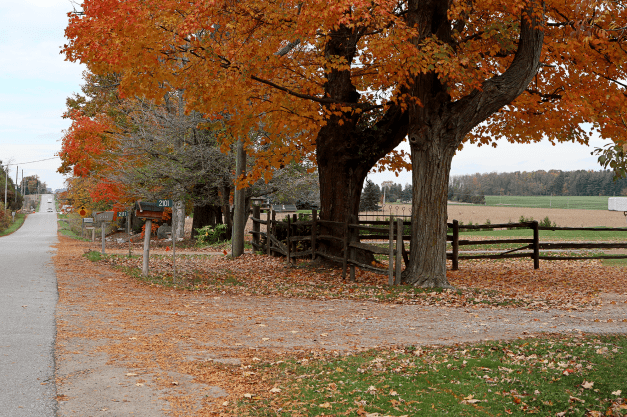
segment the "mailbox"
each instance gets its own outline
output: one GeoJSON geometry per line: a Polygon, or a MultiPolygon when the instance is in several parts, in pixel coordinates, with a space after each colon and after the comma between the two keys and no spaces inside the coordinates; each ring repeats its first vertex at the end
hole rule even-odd
{"type": "Polygon", "coordinates": [[[136,202],[135,207],[135,216],[139,218],[155,220],[161,220],[163,215],[164,207],[156,203],[140,202],[136,202]]]}

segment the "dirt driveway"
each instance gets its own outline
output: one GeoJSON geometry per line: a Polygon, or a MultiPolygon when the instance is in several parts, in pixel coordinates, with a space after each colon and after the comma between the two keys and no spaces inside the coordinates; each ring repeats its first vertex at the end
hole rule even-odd
{"type": "Polygon", "coordinates": [[[83,256],[85,244],[61,236],[55,261],[58,277],[58,284],[56,372],[60,416],[150,416],[229,415],[228,401],[259,389],[264,382],[247,377],[246,366],[253,361],[271,361],[282,355],[298,356],[317,351],[357,351],[381,346],[447,344],[524,337],[544,332],[555,333],[627,333],[627,294],[600,294],[602,304],[594,309],[574,311],[549,309],[533,310],[510,308],[458,308],[387,304],[345,300],[314,300],[188,292],[141,284],[121,273],[87,261],[83,256]]]}

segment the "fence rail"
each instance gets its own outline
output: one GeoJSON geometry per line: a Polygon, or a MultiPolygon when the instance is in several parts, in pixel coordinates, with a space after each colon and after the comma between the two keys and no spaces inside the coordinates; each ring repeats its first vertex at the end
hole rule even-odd
{"type": "MultiPolygon", "coordinates": [[[[253,219],[252,244],[255,251],[262,251],[269,255],[284,256],[289,264],[297,258],[310,258],[314,260],[319,256],[341,264],[345,280],[348,272],[351,281],[355,281],[355,266],[360,268],[388,276],[388,284],[401,284],[402,263],[409,264],[408,254],[404,242],[411,242],[411,235],[404,235],[405,228],[412,224],[407,217],[390,218],[386,221],[378,220],[367,220],[353,216],[344,222],[320,220],[316,210],[312,210],[311,220],[299,220],[296,214],[289,215],[282,221],[276,221],[276,211],[265,211],[265,221],[259,206],[253,206],[253,219]],[[364,263],[361,256],[366,253],[388,256],[388,267],[384,268],[364,263]],[[332,242],[339,248],[338,253],[332,254],[318,250],[320,241],[332,242]],[[379,241],[387,243],[387,248],[372,243],[379,241]],[[328,229],[335,229],[335,233],[331,235],[328,229]],[[262,225],[266,226],[264,231],[260,230],[262,225]]],[[[534,263],[534,269],[539,269],[539,260],[618,259],[627,259],[627,255],[563,256],[540,255],[540,250],[627,249],[627,243],[565,242],[540,242],[540,231],[549,230],[592,231],[622,231],[627,232],[627,228],[591,228],[547,227],[539,226],[537,221],[528,222],[476,225],[462,225],[456,220],[447,224],[450,233],[445,239],[451,243],[452,250],[445,256],[452,261],[452,270],[458,270],[460,260],[485,259],[530,258],[534,263]],[[503,229],[504,228],[532,229],[533,234],[532,238],[521,238],[478,240],[460,239],[460,231],[469,230],[503,229]],[[511,244],[520,246],[497,253],[472,253],[460,254],[460,247],[476,245],[492,245],[495,244],[511,244]]]]}

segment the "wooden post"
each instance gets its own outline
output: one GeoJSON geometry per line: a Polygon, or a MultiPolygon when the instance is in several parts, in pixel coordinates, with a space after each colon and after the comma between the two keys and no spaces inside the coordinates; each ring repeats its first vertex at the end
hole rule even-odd
{"type": "Polygon", "coordinates": [[[256,205],[253,205],[253,235],[252,239],[254,251],[258,251],[260,248],[260,241],[259,236],[260,230],[260,226],[259,219],[261,221],[260,210],[260,206],[256,205]],[[259,220],[254,220],[258,218],[259,220]]]}
{"type": "Polygon", "coordinates": [[[395,285],[401,285],[401,264],[402,260],[403,238],[403,220],[399,218],[396,222],[397,235],[396,238],[396,255],[395,276],[396,274],[395,281],[395,285]]]}
{"type": "Polygon", "coordinates": [[[172,230],[171,234],[172,240],[172,244],[173,276],[173,283],[176,282],[176,242],[178,235],[178,223],[179,219],[178,219],[180,211],[178,207],[180,200],[177,200],[172,208],[172,230]]]}
{"type": "Polygon", "coordinates": [[[103,222],[101,224],[101,243],[102,248],[101,252],[104,256],[105,252],[105,242],[106,228],[106,224],[107,223],[103,222]]]}
{"type": "Polygon", "coordinates": [[[347,266],[348,256],[349,234],[349,222],[350,218],[348,215],[346,218],[344,230],[343,251],[342,279],[345,280],[346,278],[347,266]]]}
{"type": "Polygon", "coordinates": [[[311,239],[312,261],[315,261],[316,257],[316,247],[317,225],[317,210],[313,208],[312,213],[312,218],[311,239]]]}
{"type": "Polygon", "coordinates": [[[144,239],[143,262],[142,273],[144,276],[148,276],[149,270],[149,257],[150,239],[152,224],[152,219],[147,219],[145,223],[145,235],[144,239]]]}
{"type": "Polygon", "coordinates": [[[291,261],[291,219],[289,215],[287,217],[287,233],[286,246],[287,254],[286,252],[287,260],[287,264],[290,265],[291,261]]]}
{"type": "Polygon", "coordinates": [[[131,223],[132,209],[134,208],[130,208],[127,212],[127,218],[126,216],[127,224],[127,230],[129,245],[129,257],[130,259],[132,255],[132,251],[131,232],[131,223]]]}
{"type": "Polygon", "coordinates": [[[533,253],[534,265],[534,269],[539,269],[539,228],[538,221],[533,221],[533,253]]]}
{"type": "Polygon", "coordinates": [[[459,242],[459,224],[458,220],[453,220],[453,230],[452,253],[452,270],[458,270],[459,242]]]}
{"type": "Polygon", "coordinates": [[[389,266],[388,270],[389,270],[388,274],[389,276],[388,283],[391,287],[394,283],[394,244],[393,246],[394,240],[394,222],[393,217],[394,216],[390,215],[389,226],[389,266]]]}
{"type": "MultiPolygon", "coordinates": [[[[272,211],[272,215],[271,222],[272,225],[271,230],[271,236],[275,236],[276,228],[276,213],[273,209],[272,211]]],[[[271,248],[272,245],[270,239],[269,242],[269,254],[272,255],[274,254],[271,248]]]]}
{"type": "MultiPolygon", "coordinates": [[[[355,266],[352,262],[350,265],[350,279],[351,283],[356,281],[355,272],[355,266]]],[[[355,248],[352,247],[349,249],[349,253],[350,259],[356,260],[356,252],[355,248]]],[[[354,241],[357,242],[359,241],[359,229],[357,229],[356,233],[356,237],[354,232],[351,236],[350,242],[354,241]]],[[[355,224],[359,224],[358,217],[354,215],[353,215],[351,215],[351,222],[355,224]]]]}
{"type": "Polygon", "coordinates": [[[271,254],[270,248],[271,248],[270,236],[271,232],[271,212],[272,210],[273,209],[269,208],[266,214],[266,252],[269,257],[271,254]]]}

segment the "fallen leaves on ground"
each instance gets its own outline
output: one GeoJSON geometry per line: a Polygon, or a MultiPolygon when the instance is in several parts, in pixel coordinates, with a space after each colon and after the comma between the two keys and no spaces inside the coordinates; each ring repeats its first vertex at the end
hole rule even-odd
{"type": "MultiPolygon", "coordinates": [[[[172,257],[156,256],[150,258],[151,283],[159,285],[171,285],[226,294],[233,294],[318,299],[346,299],[407,304],[458,307],[523,307],[533,309],[558,308],[576,310],[593,308],[599,305],[598,293],[603,292],[627,293],[627,275],[623,269],[603,266],[597,260],[542,262],[540,269],[534,270],[529,260],[465,261],[460,270],[447,272],[448,280],[456,289],[424,289],[407,286],[388,286],[386,276],[360,270],[356,270],[357,282],[353,283],[342,279],[342,270],[324,267],[310,261],[301,261],[295,266],[286,264],[285,259],[262,255],[247,254],[235,259],[218,256],[180,256],[176,260],[178,282],[172,283],[172,257]]],[[[141,269],[141,258],[115,257],[104,258],[101,262],[124,268],[138,276],[141,269]]]]}

